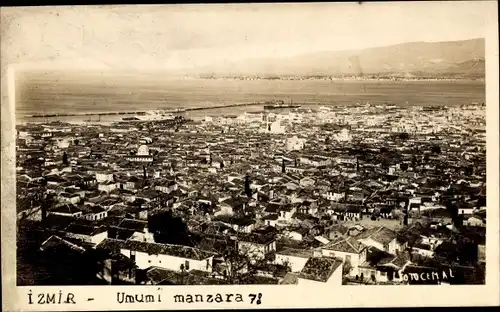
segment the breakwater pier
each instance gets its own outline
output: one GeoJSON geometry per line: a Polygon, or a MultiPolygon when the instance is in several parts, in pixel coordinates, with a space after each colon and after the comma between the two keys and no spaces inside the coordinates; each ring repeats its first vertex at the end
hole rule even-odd
{"type": "MultiPolygon", "coordinates": [[[[98,112],[76,113],[59,113],[37,114],[30,115],[29,117],[36,118],[60,117],[93,116],[100,116],[123,115],[144,115],[148,113],[148,111],[120,111],[118,112],[98,112]]],[[[177,108],[167,109],[152,109],[152,112],[156,110],[171,114],[187,112],[192,111],[196,111],[216,109],[236,107],[243,107],[247,106],[264,105],[269,103],[267,102],[252,102],[250,103],[242,103],[230,104],[214,105],[198,107],[177,108]]]]}

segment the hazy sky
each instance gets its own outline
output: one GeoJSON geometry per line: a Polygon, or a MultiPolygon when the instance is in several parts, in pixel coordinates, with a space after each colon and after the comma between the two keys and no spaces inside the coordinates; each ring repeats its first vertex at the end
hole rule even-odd
{"type": "Polygon", "coordinates": [[[14,8],[1,8],[2,28],[2,63],[22,63],[24,68],[125,69],[154,70],[172,70],[255,57],[280,57],[325,50],[347,50],[394,44],[411,41],[445,41],[485,37],[485,15],[497,6],[492,2],[384,3],[363,4],[349,3],[222,5],[132,6],[110,7],[102,6],[14,8]]]}

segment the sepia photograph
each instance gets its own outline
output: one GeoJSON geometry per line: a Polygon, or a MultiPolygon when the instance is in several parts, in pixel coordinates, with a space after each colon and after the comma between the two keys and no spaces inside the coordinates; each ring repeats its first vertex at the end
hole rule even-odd
{"type": "MultiPolygon", "coordinates": [[[[486,41],[493,28],[485,18],[498,4],[488,1],[448,2],[362,3],[299,3],[20,7],[2,8],[2,81],[2,141],[12,134],[9,183],[2,155],[2,190],[9,188],[12,201],[7,208],[2,193],[2,217],[16,235],[10,251],[16,261],[8,273],[14,285],[31,287],[25,303],[36,310],[36,286],[130,286],[134,294],[115,290],[111,302],[125,304],[160,301],[160,296],[136,295],[148,286],[215,286],[233,285],[319,287],[325,292],[349,286],[354,292],[370,286],[447,285],[486,285],[486,251],[487,233],[487,212],[498,218],[498,192],[497,178],[487,177],[487,106],[499,104],[487,102],[487,89],[499,87],[487,81],[488,47],[499,43],[486,41]],[[6,132],[7,118],[13,128],[6,132]]],[[[207,298],[182,290],[172,298],[174,303],[206,302],[207,298]]],[[[76,297],[55,292],[41,301],[72,304],[76,297]]],[[[243,295],[250,302],[260,304],[262,293],[243,295]]],[[[498,220],[489,218],[488,225],[498,232],[498,220]]]]}

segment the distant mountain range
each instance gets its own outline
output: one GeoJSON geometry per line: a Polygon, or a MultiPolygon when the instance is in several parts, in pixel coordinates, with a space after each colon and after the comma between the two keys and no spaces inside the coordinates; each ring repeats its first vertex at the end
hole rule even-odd
{"type": "Polygon", "coordinates": [[[472,39],[471,40],[440,42],[413,42],[354,51],[328,51],[302,55],[286,58],[264,58],[214,65],[187,71],[183,74],[189,75],[208,76],[301,76],[362,75],[379,74],[401,76],[420,76],[437,77],[441,76],[484,77],[485,71],[485,39],[472,39]]]}

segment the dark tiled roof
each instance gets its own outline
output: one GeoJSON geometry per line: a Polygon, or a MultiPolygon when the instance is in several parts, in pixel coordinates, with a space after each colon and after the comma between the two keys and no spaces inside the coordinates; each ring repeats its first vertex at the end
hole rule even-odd
{"type": "Polygon", "coordinates": [[[274,239],[275,241],[275,237],[274,233],[259,233],[254,232],[250,233],[240,233],[238,236],[239,240],[243,242],[250,242],[262,245],[265,245],[271,243],[274,239]]]}
{"type": "Polygon", "coordinates": [[[160,284],[181,285],[206,285],[225,284],[223,280],[208,277],[193,271],[183,273],[165,269],[164,268],[152,267],[147,272],[147,277],[149,281],[156,285],[160,284]]]}
{"type": "Polygon", "coordinates": [[[310,249],[300,249],[285,247],[278,251],[277,254],[291,256],[305,258],[309,258],[313,256],[313,251],[310,249]]]}
{"type": "Polygon", "coordinates": [[[56,247],[63,245],[68,247],[76,251],[81,253],[85,252],[85,249],[62,238],[58,236],[54,235],[51,235],[47,240],[43,242],[40,248],[43,250],[47,250],[51,248],[56,247]]]}
{"type": "Polygon", "coordinates": [[[146,226],[147,228],[147,221],[132,219],[125,218],[121,220],[121,222],[117,225],[122,228],[132,229],[138,231],[143,231],[146,226]]]}
{"type": "Polygon", "coordinates": [[[54,208],[49,211],[50,212],[64,213],[69,214],[73,214],[79,212],[81,212],[81,210],[77,207],[73,205],[67,204],[66,204],[54,208]]]}
{"type": "Polygon", "coordinates": [[[201,261],[215,255],[215,253],[205,251],[195,248],[186,246],[178,245],[165,244],[153,243],[130,240],[124,240],[110,239],[108,238],[101,242],[96,248],[112,250],[124,249],[136,251],[151,254],[161,254],[201,261]]]}
{"type": "Polygon", "coordinates": [[[104,228],[91,226],[73,223],[68,226],[65,230],[65,232],[76,234],[86,235],[91,236],[106,232],[106,229],[104,228]]]}
{"type": "Polygon", "coordinates": [[[342,262],[341,260],[337,259],[323,257],[319,258],[314,257],[308,260],[299,275],[299,278],[312,280],[322,282],[326,282],[337,268],[341,266],[342,262]]]}
{"type": "Polygon", "coordinates": [[[365,248],[365,246],[354,238],[350,237],[345,238],[339,237],[321,248],[328,250],[345,252],[350,253],[354,253],[358,254],[362,252],[365,248]]]}
{"type": "Polygon", "coordinates": [[[361,233],[357,238],[358,240],[360,239],[364,239],[369,238],[377,242],[384,244],[388,244],[397,236],[395,232],[387,228],[382,226],[383,227],[373,228],[361,233]]]}

